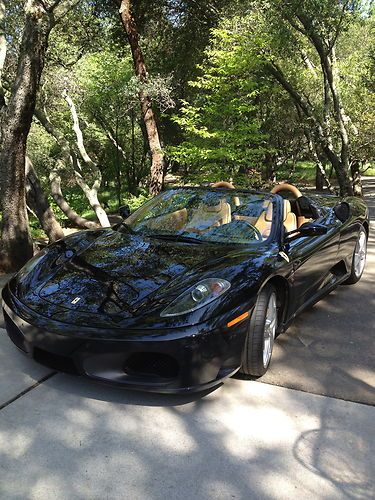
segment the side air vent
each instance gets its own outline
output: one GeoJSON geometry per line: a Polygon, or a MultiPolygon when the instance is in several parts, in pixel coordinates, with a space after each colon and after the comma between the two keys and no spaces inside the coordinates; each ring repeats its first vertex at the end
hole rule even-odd
{"type": "Polygon", "coordinates": [[[66,373],[71,374],[78,374],[78,371],[73,360],[67,357],[54,353],[49,352],[39,348],[35,347],[33,352],[35,360],[39,363],[49,368],[66,373]]]}

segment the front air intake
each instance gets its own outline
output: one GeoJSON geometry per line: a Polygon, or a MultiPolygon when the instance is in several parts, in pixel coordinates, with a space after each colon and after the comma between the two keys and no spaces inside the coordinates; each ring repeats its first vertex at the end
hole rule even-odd
{"type": "Polygon", "coordinates": [[[128,375],[150,377],[165,379],[173,379],[178,376],[179,368],[177,361],[172,357],[164,353],[146,352],[137,352],[130,355],[125,364],[124,370],[128,375]]]}

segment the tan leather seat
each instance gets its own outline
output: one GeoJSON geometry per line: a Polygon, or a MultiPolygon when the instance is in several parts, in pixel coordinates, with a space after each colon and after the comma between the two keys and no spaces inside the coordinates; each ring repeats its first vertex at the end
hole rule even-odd
{"type": "Polygon", "coordinates": [[[284,219],[283,223],[285,228],[288,233],[297,229],[297,218],[295,214],[291,211],[291,205],[289,200],[284,200],[284,219]]]}
{"type": "Polygon", "coordinates": [[[187,209],[183,208],[172,213],[171,216],[171,225],[177,230],[182,230],[185,225],[187,221],[187,209]]]}
{"type": "Polygon", "coordinates": [[[263,204],[264,210],[259,217],[254,225],[260,232],[263,238],[266,239],[270,235],[272,224],[273,209],[272,202],[266,200],[263,204]]]}
{"type": "Polygon", "coordinates": [[[231,222],[231,208],[229,204],[225,200],[221,200],[217,205],[209,205],[203,204],[199,205],[193,216],[191,220],[186,224],[185,229],[191,229],[199,231],[203,231],[207,230],[212,227],[217,227],[231,222]]]}
{"type": "Polygon", "coordinates": [[[174,212],[160,216],[154,219],[150,219],[147,223],[147,226],[151,229],[159,229],[161,228],[173,230],[181,230],[185,225],[187,221],[187,209],[183,208],[174,212]]]}
{"type": "Polygon", "coordinates": [[[234,215],[233,218],[235,220],[244,221],[254,226],[255,226],[256,223],[258,219],[258,217],[254,217],[243,215],[234,215]]]}

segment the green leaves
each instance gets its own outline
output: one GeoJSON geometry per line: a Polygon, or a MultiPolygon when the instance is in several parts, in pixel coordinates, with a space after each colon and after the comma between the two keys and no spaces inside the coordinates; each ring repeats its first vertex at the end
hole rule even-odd
{"type": "Polygon", "coordinates": [[[266,151],[266,135],[261,132],[261,122],[258,117],[258,100],[262,92],[262,86],[255,78],[257,72],[261,70],[262,62],[255,52],[247,49],[247,24],[235,18],[230,22],[223,23],[219,28],[212,30],[211,46],[207,49],[205,62],[199,68],[202,75],[189,84],[196,93],[195,98],[189,103],[184,100],[180,113],[175,120],[185,133],[185,141],[178,146],[169,149],[170,156],[175,160],[190,167],[197,174],[204,172],[208,174],[214,170],[222,176],[237,175],[239,171],[246,171],[258,165],[266,151]]]}

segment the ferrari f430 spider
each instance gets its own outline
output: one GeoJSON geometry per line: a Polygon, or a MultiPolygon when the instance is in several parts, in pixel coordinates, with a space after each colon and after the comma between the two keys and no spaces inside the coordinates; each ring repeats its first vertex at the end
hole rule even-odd
{"type": "Polygon", "coordinates": [[[3,290],[3,311],[8,335],[17,347],[40,363],[58,371],[87,376],[95,380],[148,391],[167,392],[197,391],[214,386],[239,370],[244,374],[256,377],[263,376],[270,364],[275,337],[286,329],[296,315],[341,284],[352,284],[360,279],[364,269],[369,228],[368,208],[362,200],[355,198],[340,199],[334,196],[303,195],[296,187],[289,184],[276,185],[271,193],[237,189],[225,182],[214,187],[185,187],[168,189],[149,201],[132,214],[111,228],[83,231],[51,244],[28,262],[3,290]]]}

